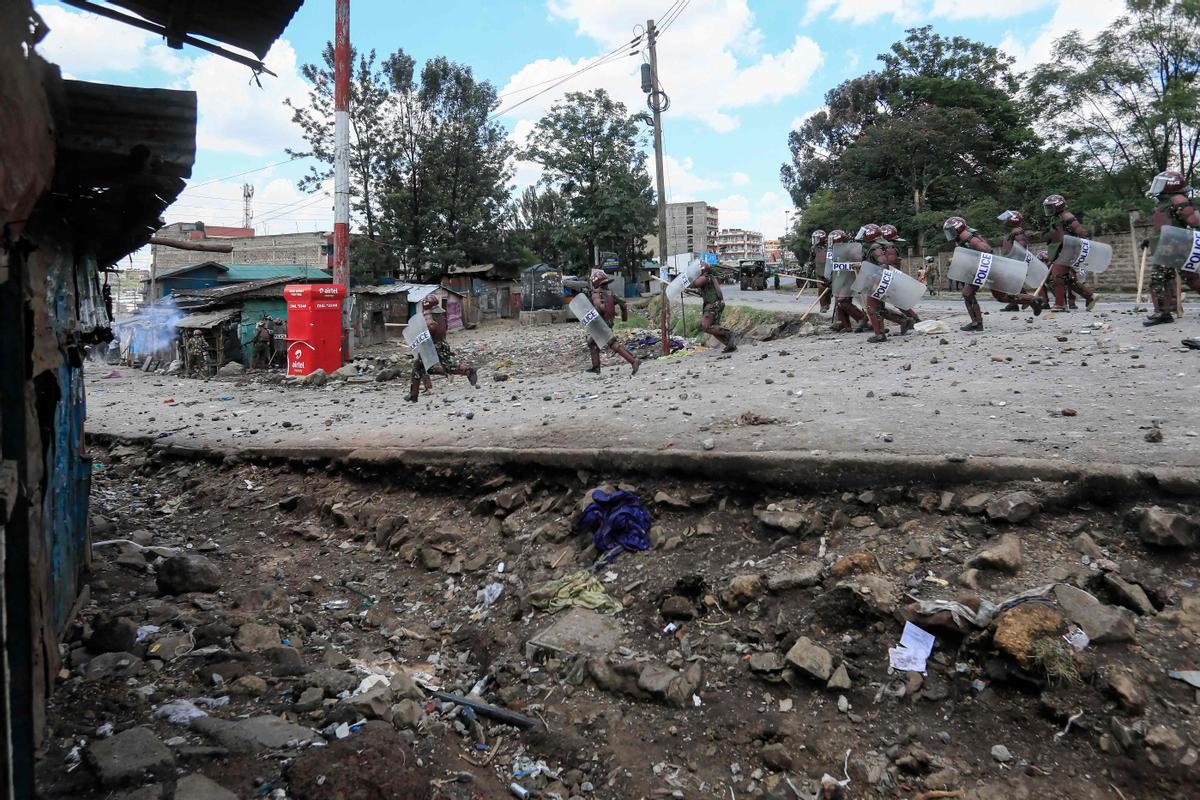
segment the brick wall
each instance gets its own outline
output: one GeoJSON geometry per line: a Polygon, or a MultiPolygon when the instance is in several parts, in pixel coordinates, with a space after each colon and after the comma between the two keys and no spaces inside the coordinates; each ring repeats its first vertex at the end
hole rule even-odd
{"type": "MultiPolygon", "coordinates": [[[[181,250],[157,245],[152,245],[152,258],[159,270],[208,261],[225,264],[236,263],[265,264],[298,264],[327,270],[329,258],[321,251],[326,242],[326,234],[318,232],[259,236],[248,238],[212,238],[205,241],[233,244],[232,253],[211,253],[181,250]]],[[[171,238],[186,238],[186,234],[182,235],[175,234],[171,238]]]]}

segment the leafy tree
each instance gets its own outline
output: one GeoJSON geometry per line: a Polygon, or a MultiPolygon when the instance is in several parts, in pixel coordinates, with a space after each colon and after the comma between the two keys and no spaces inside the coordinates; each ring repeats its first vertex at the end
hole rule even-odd
{"type": "Polygon", "coordinates": [[[532,263],[564,264],[569,263],[586,263],[587,259],[581,242],[572,224],[569,206],[562,194],[553,188],[548,187],[539,192],[535,186],[526,188],[513,204],[513,225],[518,246],[527,248],[538,259],[532,263]]]}
{"type": "MultiPolygon", "coordinates": [[[[371,239],[377,238],[378,199],[375,183],[380,159],[384,156],[391,134],[385,115],[388,92],[385,77],[376,64],[376,54],[373,49],[363,56],[352,48],[350,62],[352,66],[349,105],[350,135],[350,160],[352,209],[364,222],[366,236],[371,239]]],[[[301,129],[309,150],[286,150],[293,157],[313,157],[316,161],[298,184],[301,191],[314,191],[324,182],[333,179],[334,147],[334,49],[332,43],[327,43],[322,55],[322,65],[304,64],[300,72],[311,85],[307,104],[298,106],[289,98],[284,102],[293,112],[293,120],[301,129]]]]}
{"type": "Polygon", "coordinates": [[[636,118],[629,114],[624,104],[614,100],[602,88],[588,93],[569,93],[536,124],[522,157],[540,164],[544,170],[543,185],[560,193],[569,212],[569,223],[585,246],[585,260],[577,266],[590,266],[597,248],[616,252],[631,270],[639,265],[643,255],[642,238],[654,228],[655,212],[653,191],[645,169],[644,136],[636,118]]]}
{"type": "Polygon", "coordinates": [[[1108,183],[1111,200],[1127,204],[1142,194],[1152,175],[1171,167],[1179,168],[1190,180],[1196,177],[1197,154],[1200,142],[1200,59],[1197,55],[1200,38],[1200,0],[1127,0],[1127,13],[1089,42],[1072,32],[1055,42],[1052,61],[1035,68],[1026,90],[1029,97],[1043,108],[1052,133],[1062,145],[1079,150],[1108,183]]]}

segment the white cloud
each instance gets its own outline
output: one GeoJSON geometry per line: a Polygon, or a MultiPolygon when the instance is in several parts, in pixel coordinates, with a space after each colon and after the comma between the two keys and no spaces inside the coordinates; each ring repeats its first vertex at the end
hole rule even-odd
{"type": "Polygon", "coordinates": [[[785,197],[774,191],[767,191],[756,201],[752,201],[742,194],[735,194],[724,197],[714,202],[719,211],[719,223],[722,228],[740,228],[761,232],[766,239],[779,238],[786,230],[786,213],[793,210],[792,204],[785,197]]]}
{"type": "Polygon", "coordinates": [[[789,131],[799,130],[805,123],[809,119],[820,111],[828,110],[826,106],[822,105],[792,119],[789,124],[789,131]]]}
{"type": "Polygon", "coordinates": [[[929,12],[930,16],[957,20],[974,19],[1004,19],[1023,15],[1050,4],[1055,0],[1006,0],[1000,3],[993,0],[934,0],[929,12]]]}
{"type": "Polygon", "coordinates": [[[897,23],[908,23],[916,21],[923,13],[922,3],[917,0],[809,0],[804,19],[805,25],[823,17],[841,22],[864,23],[874,22],[890,15],[897,23]]]}
{"type": "MultiPolygon", "coordinates": [[[[681,161],[667,154],[664,158],[664,172],[666,177],[668,201],[673,202],[691,199],[703,199],[704,193],[721,187],[721,182],[703,177],[696,173],[694,161],[689,155],[681,161]]],[[[655,176],[655,167],[653,156],[649,156],[646,161],[646,169],[653,181],[655,176]]]]}
{"type": "Polygon", "coordinates": [[[737,186],[739,187],[748,185],[751,183],[751,179],[749,175],[743,172],[734,172],[731,176],[730,181],[733,186],[737,186]]]}
{"type": "Polygon", "coordinates": [[[1100,32],[1125,12],[1125,0],[1058,0],[1058,4],[1051,19],[1042,28],[1019,39],[1012,33],[1006,35],[999,45],[1000,49],[1016,58],[1016,68],[1021,71],[1029,69],[1049,59],[1054,41],[1075,30],[1084,38],[1090,38],[1100,32]]]}
{"type": "MultiPolygon", "coordinates": [[[[658,61],[661,86],[671,99],[671,117],[699,120],[719,132],[729,132],[739,127],[738,110],[787,97],[802,90],[822,63],[823,54],[815,40],[798,34],[787,49],[776,53],[760,53],[762,32],[754,28],[747,0],[695,0],[658,38],[658,61]]],[[[542,95],[534,97],[555,79],[593,63],[594,59],[538,59],[513,74],[502,90],[502,110],[526,98],[530,100],[502,116],[515,120],[536,119],[567,92],[603,87],[632,110],[643,108],[646,100],[640,88],[641,58],[623,55],[597,66],[542,95]]],[[[611,0],[603,4],[588,0],[548,0],[550,16],[575,23],[577,35],[593,40],[602,52],[620,49],[634,38],[633,26],[645,18],[644,4],[635,0],[611,0]]]]}
{"type": "Polygon", "coordinates": [[[36,10],[49,29],[49,34],[36,48],[42,56],[74,74],[84,74],[99,72],[133,72],[145,66],[149,53],[155,42],[162,39],[146,31],[93,14],[69,10],[60,6],[37,5],[36,10]]]}

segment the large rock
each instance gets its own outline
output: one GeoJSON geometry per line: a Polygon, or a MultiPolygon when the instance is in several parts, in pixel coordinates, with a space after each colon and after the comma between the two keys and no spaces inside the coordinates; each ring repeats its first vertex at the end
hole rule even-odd
{"type": "Polygon", "coordinates": [[[277,625],[264,625],[256,623],[246,623],[240,627],[233,640],[234,645],[243,652],[256,652],[281,645],[281,635],[277,625]]]}
{"type": "Polygon", "coordinates": [[[191,728],[224,746],[231,751],[253,753],[268,750],[278,750],[305,744],[321,738],[310,729],[289,722],[279,717],[264,715],[234,722],[211,717],[203,717],[190,721],[191,728]]]}
{"type": "Polygon", "coordinates": [[[1040,639],[1051,636],[1057,637],[1065,628],[1063,616],[1057,609],[1041,603],[1027,602],[1018,605],[1002,613],[996,620],[992,644],[1016,660],[1023,668],[1028,669],[1032,664],[1032,650],[1034,643],[1040,639]]]}
{"type": "Polygon", "coordinates": [[[727,607],[737,609],[753,601],[760,592],[763,585],[762,576],[755,574],[744,574],[733,577],[726,590],[722,595],[722,599],[727,607]]]}
{"type": "Polygon", "coordinates": [[[241,363],[234,361],[230,361],[218,369],[217,374],[221,376],[230,377],[241,375],[245,372],[245,368],[241,363]]]}
{"type": "Polygon", "coordinates": [[[1030,493],[1025,491],[1017,491],[993,498],[986,505],[985,509],[989,519],[1006,521],[1012,523],[1019,523],[1025,521],[1040,510],[1041,506],[1040,501],[1030,493]]]}
{"type": "Polygon", "coordinates": [[[883,571],[877,557],[872,553],[860,552],[841,558],[830,567],[830,575],[836,579],[859,574],[867,574],[878,575],[883,571]]]}
{"type": "Polygon", "coordinates": [[[637,687],[655,699],[681,709],[691,704],[691,696],[698,689],[702,679],[702,669],[700,661],[694,661],[683,673],[654,662],[645,665],[638,676],[637,687]]]}
{"type": "Polygon", "coordinates": [[[1010,574],[1016,574],[1020,570],[1022,563],[1022,551],[1020,538],[1013,534],[1003,534],[997,542],[986,547],[967,561],[967,566],[973,568],[994,570],[1010,574]]]}
{"type": "Polygon", "coordinates": [[[1106,605],[1086,591],[1062,583],[1054,585],[1054,595],[1059,605],[1070,619],[1083,629],[1093,643],[1099,644],[1134,640],[1136,632],[1136,616],[1126,609],[1106,605]]]}
{"type": "Polygon", "coordinates": [[[197,773],[186,776],[176,783],[175,800],[238,800],[237,795],[221,786],[203,775],[197,773]]]}
{"type": "Polygon", "coordinates": [[[697,614],[696,606],[689,598],[678,595],[672,595],[665,598],[660,607],[660,613],[666,620],[689,621],[695,618],[697,614]]]}
{"type": "Polygon", "coordinates": [[[302,377],[300,382],[305,385],[309,385],[320,386],[325,384],[328,380],[328,375],[325,370],[319,368],[302,377]]]}
{"type": "Polygon", "coordinates": [[[1143,511],[1139,526],[1139,536],[1144,543],[1158,547],[1189,548],[1196,546],[1197,533],[1200,526],[1193,519],[1178,513],[1169,512],[1157,505],[1143,511]]]}
{"type": "Polygon", "coordinates": [[[528,640],[525,646],[526,660],[533,661],[548,657],[568,659],[578,654],[597,655],[608,653],[615,648],[622,635],[621,626],[611,618],[591,610],[580,608],[572,608],[555,616],[555,621],[545,629],[537,633],[528,640]]]}
{"type": "Polygon", "coordinates": [[[94,741],[88,750],[88,759],[104,786],[114,786],[141,781],[145,775],[151,774],[163,779],[170,775],[174,766],[173,754],[148,727],[138,726],[108,738],[94,741]]]}
{"type": "Polygon", "coordinates": [[[98,655],[91,659],[86,668],[85,675],[89,680],[123,679],[141,674],[144,668],[143,661],[133,654],[126,652],[111,652],[98,655]]]}
{"type": "Polygon", "coordinates": [[[797,669],[813,678],[824,682],[830,679],[833,669],[833,662],[831,654],[824,648],[814,643],[806,637],[800,637],[788,652],[785,659],[797,669]]]}
{"type": "Polygon", "coordinates": [[[835,585],[836,592],[858,604],[863,612],[889,617],[894,615],[901,599],[901,589],[894,580],[881,575],[856,575],[835,585]]]}
{"type": "Polygon", "coordinates": [[[189,555],[182,555],[165,559],[159,567],[156,580],[159,591],[166,595],[177,595],[192,592],[215,592],[220,588],[222,579],[221,573],[216,564],[203,556],[189,555]]]}
{"type": "Polygon", "coordinates": [[[1126,581],[1116,573],[1106,572],[1102,579],[1104,586],[1117,604],[1129,609],[1142,616],[1149,616],[1155,614],[1155,608],[1146,593],[1141,586],[1126,581]]]}
{"type": "Polygon", "coordinates": [[[138,625],[127,617],[116,617],[116,618],[99,621],[94,626],[92,634],[86,641],[87,648],[95,653],[126,652],[131,651],[136,643],[138,625]]]}
{"type": "Polygon", "coordinates": [[[994,496],[988,493],[975,494],[961,502],[961,510],[968,514],[979,514],[983,513],[988,505],[992,500],[994,496]]]}
{"type": "Polygon", "coordinates": [[[811,521],[809,516],[801,512],[780,510],[761,509],[755,511],[755,516],[764,527],[773,530],[781,531],[790,535],[796,535],[804,533],[811,527],[811,521]]]}
{"type": "Polygon", "coordinates": [[[814,586],[819,583],[823,567],[821,563],[815,561],[796,568],[768,576],[767,581],[767,589],[772,592],[778,592],[814,586]]]}

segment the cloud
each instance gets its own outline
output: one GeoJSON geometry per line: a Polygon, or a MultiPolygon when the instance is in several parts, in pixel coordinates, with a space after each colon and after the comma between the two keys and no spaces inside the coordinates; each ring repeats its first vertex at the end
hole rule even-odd
{"type": "Polygon", "coordinates": [[[216,55],[204,55],[194,60],[183,84],[197,93],[200,112],[198,121],[197,144],[202,148],[259,156],[279,153],[286,147],[296,147],[303,144],[299,127],[291,122],[292,111],[282,103],[289,97],[300,106],[306,102],[308,85],[299,74],[295,49],[286,39],[275,42],[264,61],[278,77],[262,76],[260,87],[247,68],[216,55]]]}
{"type": "Polygon", "coordinates": [[[162,39],[146,31],[90,13],[73,11],[59,6],[37,5],[36,10],[49,29],[49,34],[37,47],[38,53],[73,74],[104,72],[127,73],[137,71],[145,66],[155,42],[162,39]]]}
{"type": "Polygon", "coordinates": [[[719,211],[719,223],[721,228],[740,228],[760,232],[768,239],[777,238],[785,232],[785,213],[793,210],[792,204],[783,196],[773,191],[767,191],[756,202],[739,193],[724,197],[714,202],[719,211]]]}
{"type": "Polygon", "coordinates": [[[743,172],[733,172],[730,178],[730,181],[733,186],[745,186],[751,184],[751,179],[749,175],[743,172]]]}
{"type": "Polygon", "coordinates": [[[789,131],[799,130],[809,119],[819,112],[827,110],[826,106],[822,105],[794,118],[789,122],[789,131]]]}
{"type": "Polygon", "coordinates": [[[1055,0],[1006,0],[1000,3],[993,0],[933,0],[932,6],[929,12],[930,16],[955,20],[978,19],[1003,19],[1017,17],[1051,4],[1055,0]]]}
{"type": "Polygon", "coordinates": [[[1084,38],[1089,38],[1100,32],[1125,12],[1125,3],[1121,0],[1059,0],[1050,20],[1038,30],[1019,39],[1011,32],[999,43],[999,48],[1015,58],[1017,70],[1024,71],[1049,60],[1054,41],[1075,30],[1084,38]]]}
{"type": "Polygon", "coordinates": [[[889,15],[897,23],[908,23],[917,21],[923,14],[923,4],[917,0],[809,0],[803,22],[808,24],[822,18],[830,18],[840,22],[865,23],[876,22],[889,15]]]}
{"type": "MultiPolygon", "coordinates": [[[[721,182],[702,177],[696,173],[693,159],[689,155],[681,161],[667,154],[664,158],[664,170],[667,186],[668,202],[692,199],[701,199],[705,192],[720,188],[721,182]]],[[[646,168],[653,181],[655,175],[655,166],[653,156],[649,156],[646,161],[646,168]]]]}
{"type": "MultiPolygon", "coordinates": [[[[736,111],[791,96],[804,89],[824,60],[820,46],[811,38],[798,34],[786,49],[773,53],[760,53],[762,33],[754,27],[747,0],[694,0],[681,15],[661,31],[658,44],[659,75],[662,88],[671,99],[670,119],[688,118],[699,121],[722,133],[734,130],[741,124],[736,111]],[[695,43],[703,41],[702,59],[695,43]]],[[[635,37],[633,26],[645,18],[644,4],[633,0],[611,0],[602,4],[586,0],[549,0],[548,7],[552,18],[575,23],[576,34],[598,45],[599,52],[618,51],[612,59],[596,65],[597,59],[538,59],[517,70],[501,90],[501,115],[512,120],[538,119],[565,93],[603,87],[632,110],[646,106],[639,75],[642,59],[619,53],[635,37]],[[585,72],[540,95],[556,79],[585,68],[585,72]]]]}

